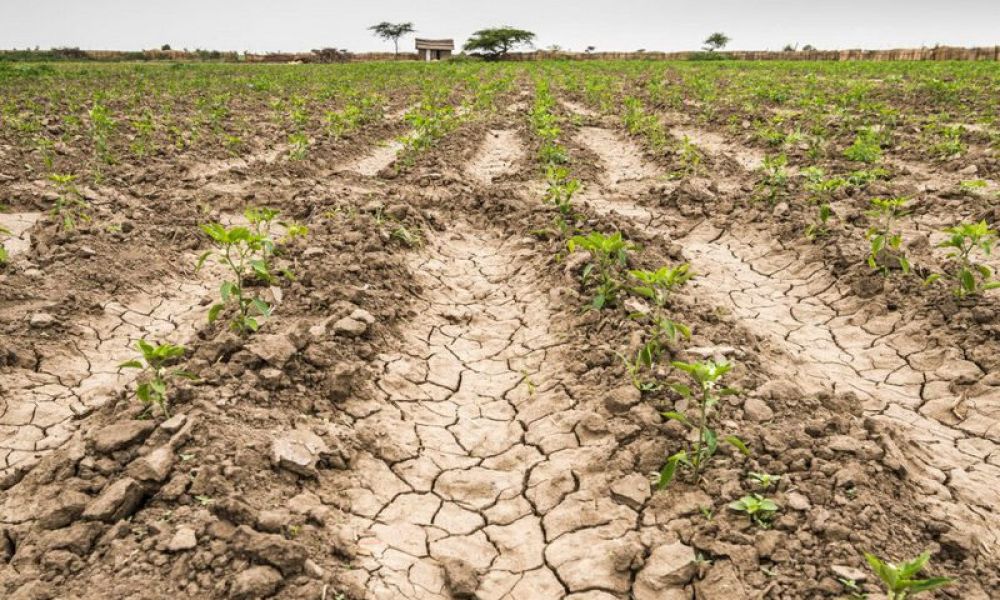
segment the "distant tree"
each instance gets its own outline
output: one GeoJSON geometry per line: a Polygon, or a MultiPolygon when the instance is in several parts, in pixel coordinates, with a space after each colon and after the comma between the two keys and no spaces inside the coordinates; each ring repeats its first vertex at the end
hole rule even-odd
{"type": "Polygon", "coordinates": [[[784,52],[793,52],[797,51],[797,45],[787,44],[786,44],[783,49],[784,52]]]}
{"type": "Polygon", "coordinates": [[[536,34],[531,32],[507,26],[502,27],[485,29],[474,32],[462,49],[468,52],[480,52],[488,58],[494,60],[502,58],[512,49],[520,45],[526,45],[531,46],[536,34]]]}
{"type": "Polygon", "coordinates": [[[586,47],[585,52],[589,54],[589,53],[593,53],[596,49],[596,47],[592,45],[586,47]]]}
{"type": "Polygon", "coordinates": [[[723,49],[732,39],[722,32],[715,32],[708,37],[704,42],[703,49],[710,52],[723,49]]]}
{"type": "Polygon", "coordinates": [[[546,50],[553,53],[557,53],[562,51],[563,49],[560,45],[556,44],[554,44],[547,47],[546,50]]]}
{"type": "Polygon", "coordinates": [[[815,51],[815,47],[811,44],[807,44],[802,47],[803,52],[804,51],[815,51]]]}
{"type": "Polygon", "coordinates": [[[161,51],[169,51],[172,49],[171,48],[170,44],[163,44],[161,47],[161,51]]]}
{"type": "Polygon", "coordinates": [[[396,23],[382,22],[368,28],[378,37],[385,40],[392,40],[394,43],[395,55],[399,54],[398,42],[401,37],[407,34],[415,32],[414,24],[410,22],[396,23]]]}

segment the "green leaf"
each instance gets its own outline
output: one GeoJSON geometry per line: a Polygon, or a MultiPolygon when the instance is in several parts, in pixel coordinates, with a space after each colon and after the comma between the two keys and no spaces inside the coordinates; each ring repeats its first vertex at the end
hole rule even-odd
{"type": "Polygon", "coordinates": [[[266,317],[270,315],[272,309],[270,305],[266,302],[259,298],[255,298],[251,301],[253,306],[261,315],[266,317]]]}
{"type": "Polygon", "coordinates": [[[670,384],[670,388],[677,393],[686,398],[691,398],[693,394],[689,386],[679,383],[670,384]]]}
{"type": "Polygon", "coordinates": [[[959,275],[961,286],[965,290],[970,292],[974,291],[976,287],[975,280],[973,273],[969,270],[964,268],[960,270],[959,275]]]}
{"type": "Polygon", "coordinates": [[[749,456],[750,452],[748,448],[744,442],[739,438],[733,435],[729,435],[724,438],[724,441],[735,447],[745,456],[749,456]]]}
{"type": "Polygon", "coordinates": [[[140,361],[136,360],[130,360],[120,364],[118,367],[118,371],[128,368],[143,369],[144,365],[140,361]]]}
{"type": "Polygon", "coordinates": [[[224,304],[216,304],[211,306],[208,312],[208,322],[213,323],[217,319],[219,314],[224,308],[224,304]]]}
{"type": "Polygon", "coordinates": [[[210,251],[205,252],[198,257],[196,264],[196,271],[201,269],[207,259],[212,253],[211,249],[210,251]]]}
{"type": "Polygon", "coordinates": [[[911,581],[907,587],[914,593],[936,589],[951,584],[954,580],[948,577],[934,577],[929,579],[921,580],[911,581]]]}
{"type": "Polygon", "coordinates": [[[714,430],[705,428],[703,438],[707,452],[706,456],[713,456],[717,449],[718,439],[714,430]]]}
{"type": "Polygon", "coordinates": [[[685,415],[679,412],[675,411],[668,411],[660,413],[662,416],[668,419],[677,421],[691,428],[691,424],[685,415]]]}
{"type": "Polygon", "coordinates": [[[237,286],[231,282],[225,280],[220,286],[220,295],[223,303],[229,302],[233,295],[237,294],[238,290],[237,286]]]}
{"type": "Polygon", "coordinates": [[[661,490],[665,489],[674,478],[678,464],[686,460],[686,453],[682,451],[669,457],[660,472],[656,485],[657,489],[661,490]]]}

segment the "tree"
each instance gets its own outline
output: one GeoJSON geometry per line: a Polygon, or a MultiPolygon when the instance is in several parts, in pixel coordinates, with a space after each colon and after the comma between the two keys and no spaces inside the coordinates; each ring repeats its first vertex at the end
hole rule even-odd
{"type": "Polygon", "coordinates": [[[170,44],[163,44],[161,47],[161,51],[171,51],[171,47],[170,44]]]}
{"type": "Polygon", "coordinates": [[[589,53],[593,53],[596,49],[596,47],[592,45],[586,47],[585,52],[589,54],[589,53]]]}
{"type": "Polygon", "coordinates": [[[807,52],[811,51],[815,51],[815,47],[811,44],[807,44],[803,46],[802,50],[807,52]]]}
{"type": "Polygon", "coordinates": [[[513,28],[509,26],[485,29],[474,32],[462,49],[468,52],[478,51],[482,53],[489,59],[495,60],[503,57],[512,49],[520,45],[526,45],[531,46],[535,37],[534,33],[524,30],[513,28]]]}
{"type": "Polygon", "coordinates": [[[382,22],[368,28],[378,37],[385,40],[391,40],[394,42],[395,56],[399,54],[398,42],[401,37],[405,35],[416,31],[412,22],[396,23],[382,22]]]}
{"type": "Polygon", "coordinates": [[[721,32],[715,32],[708,37],[704,42],[704,50],[711,52],[722,49],[731,41],[731,38],[721,32]]]}

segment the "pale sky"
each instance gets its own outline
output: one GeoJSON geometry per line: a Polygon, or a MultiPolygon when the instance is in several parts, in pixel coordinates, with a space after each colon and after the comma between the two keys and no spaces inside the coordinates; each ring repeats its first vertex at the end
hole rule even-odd
{"type": "MultiPolygon", "coordinates": [[[[472,31],[488,26],[509,25],[535,31],[539,49],[555,44],[578,51],[591,44],[604,51],[697,49],[709,33],[722,30],[733,39],[729,49],[780,49],[786,44],[811,44],[821,49],[918,47],[925,45],[990,46],[1000,44],[1000,0],[385,0],[0,0],[0,48],[75,46],[85,49],[136,50],[170,44],[174,49],[193,48],[244,51],[305,51],[322,47],[346,48],[352,51],[391,51],[392,44],[372,37],[365,28],[380,21],[413,21],[421,37],[453,37],[460,46],[472,31]]],[[[411,50],[414,44],[411,36],[401,40],[400,49],[411,50]]]]}

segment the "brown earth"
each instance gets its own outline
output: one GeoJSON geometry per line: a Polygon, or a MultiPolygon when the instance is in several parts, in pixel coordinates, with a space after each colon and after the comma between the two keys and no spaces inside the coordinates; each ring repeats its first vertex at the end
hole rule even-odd
{"type": "Polygon", "coordinates": [[[8,598],[321,598],[702,599],[847,597],[838,577],[854,578],[869,593],[877,589],[862,563],[864,550],[899,559],[933,550],[933,570],[958,578],[940,597],[990,599],[997,589],[1000,412],[993,369],[998,344],[989,303],[947,308],[933,294],[869,277],[847,216],[855,201],[845,197],[840,237],[813,245],[801,243],[805,212],[741,207],[752,177],[732,148],[689,135],[706,152],[706,171],[680,182],[667,180],[669,158],[648,156],[595,114],[567,133],[574,173],[584,179],[579,225],[606,231],[618,228],[643,247],[630,258],[636,268],[690,260],[699,277],[672,300],[671,310],[694,330],[693,338],[670,349],[673,358],[727,357],[737,364],[729,383],[743,391],[720,407],[724,427],[749,443],[750,457],[723,450],[699,483],[680,481],[660,492],[650,482],[686,433],[659,414],[679,401],[665,390],[641,395],[629,382],[615,353],[637,349],[641,329],[624,308],[586,312],[579,256],[566,255],[564,241],[531,234],[549,226],[554,211],[541,204],[533,141],[522,113],[506,112],[467,122],[400,174],[392,166],[400,127],[390,125],[310,161],[251,159],[204,165],[183,176],[94,190],[94,221],[67,234],[39,214],[47,192],[38,187],[15,197],[13,263],[3,272],[0,391],[0,590],[8,598]],[[309,226],[309,235],[284,246],[280,260],[299,275],[268,293],[278,307],[259,333],[245,339],[203,320],[221,273],[193,271],[194,256],[207,245],[195,226],[207,218],[232,219],[248,206],[269,204],[309,226]],[[115,367],[136,337],[148,336],[188,345],[184,366],[200,377],[174,391],[170,419],[147,418],[115,367]],[[771,529],[758,528],[725,506],[753,489],[748,470],[782,475],[771,495],[781,508],[771,529]]]}

